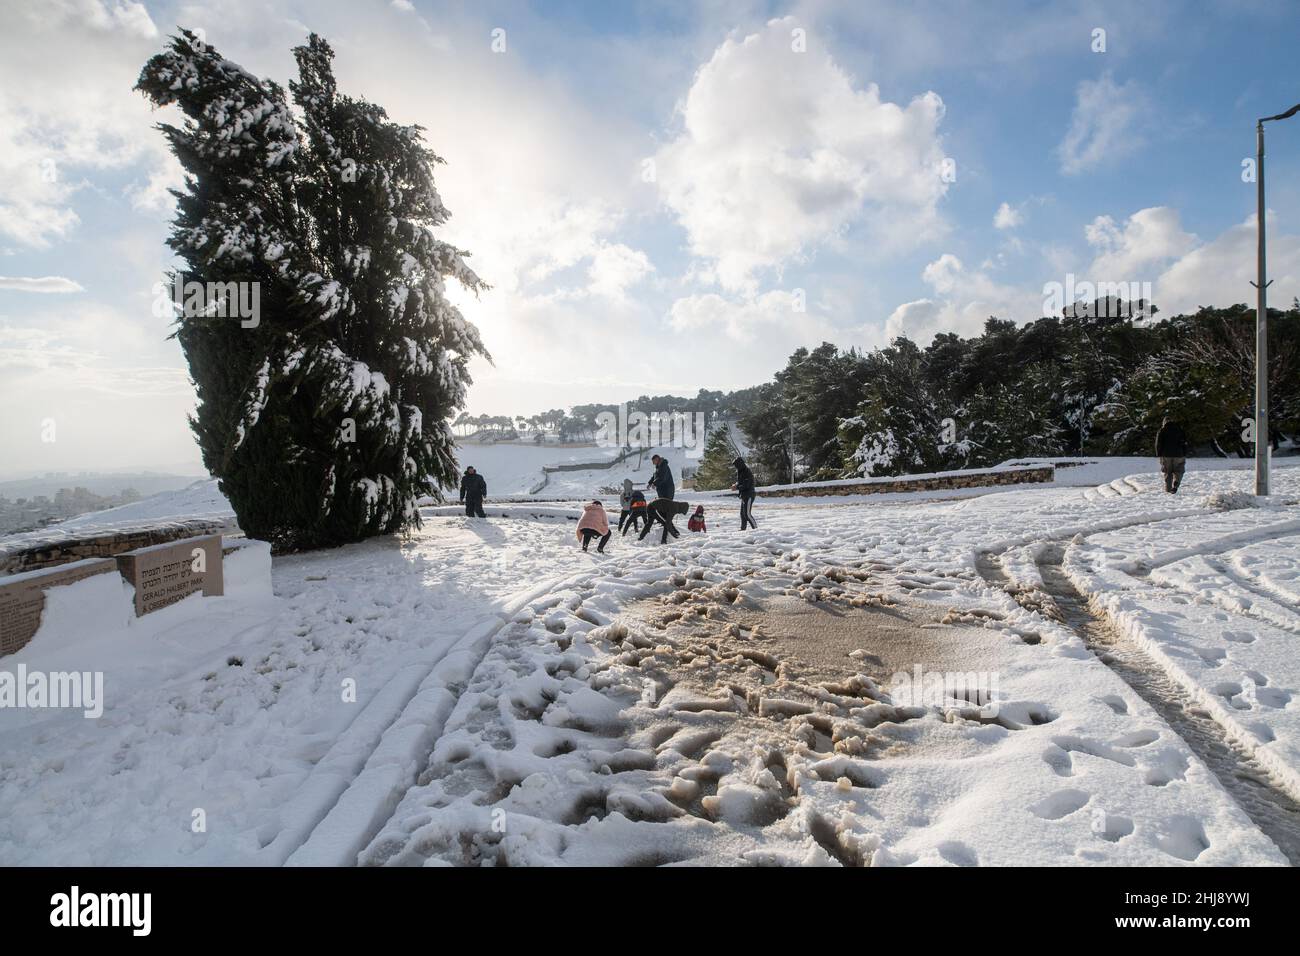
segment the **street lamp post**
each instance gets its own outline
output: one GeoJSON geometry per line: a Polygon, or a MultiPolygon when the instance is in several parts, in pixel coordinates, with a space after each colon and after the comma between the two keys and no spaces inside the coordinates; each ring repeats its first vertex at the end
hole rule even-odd
{"type": "Polygon", "coordinates": [[[1269,462],[1271,447],[1268,412],[1267,286],[1272,283],[1266,280],[1266,247],[1264,158],[1265,152],[1264,123],[1286,119],[1300,112],[1300,103],[1285,112],[1271,117],[1259,119],[1257,123],[1257,269],[1258,281],[1254,284],[1257,291],[1256,337],[1255,428],[1255,492],[1257,496],[1267,496],[1269,492],[1269,462]]]}

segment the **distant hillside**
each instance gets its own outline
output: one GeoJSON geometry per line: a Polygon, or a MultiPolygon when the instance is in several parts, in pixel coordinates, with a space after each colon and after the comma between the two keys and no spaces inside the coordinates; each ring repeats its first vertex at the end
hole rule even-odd
{"type": "Polygon", "coordinates": [[[51,472],[44,475],[19,479],[0,481],[0,497],[12,500],[40,496],[53,497],[60,489],[81,487],[97,495],[116,495],[129,488],[134,489],[143,497],[165,491],[170,491],[186,487],[194,483],[199,476],[148,472],[51,472]]]}

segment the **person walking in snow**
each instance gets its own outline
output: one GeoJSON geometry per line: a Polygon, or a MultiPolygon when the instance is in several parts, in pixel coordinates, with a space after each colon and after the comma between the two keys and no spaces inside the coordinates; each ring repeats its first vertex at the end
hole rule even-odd
{"type": "Polygon", "coordinates": [[[597,548],[597,553],[603,553],[612,533],[609,527],[607,514],[602,504],[598,500],[594,500],[589,504],[584,506],[584,511],[577,527],[577,536],[581,542],[583,551],[586,552],[592,539],[599,537],[600,542],[597,548]]]}
{"type": "Polygon", "coordinates": [[[688,522],[688,530],[691,532],[707,532],[703,506],[699,504],[688,522]]]}
{"type": "Polygon", "coordinates": [[[1156,437],[1156,452],[1164,478],[1165,492],[1173,494],[1177,493],[1185,473],[1188,444],[1187,436],[1179,423],[1165,416],[1156,437]]]}
{"type": "Polygon", "coordinates": [[[755,480],[752,472],[742,457],[738,456],[732,461],[737,473],[737,481],[731,487],[738,492],[740,500],[741,531],[746,530],[746,526],[756,529],[757,525],[752,516],[752,507],[756,494],[755,480]]]}
{"type": "Polygon", "coordinates": [[[478,474],[473,466],[468,466],[460,484],[460,500],[464,503],[467,517],[486,517],[483,508],[483,502],[487,493],[487,486],[484,478],[478,474]]]}

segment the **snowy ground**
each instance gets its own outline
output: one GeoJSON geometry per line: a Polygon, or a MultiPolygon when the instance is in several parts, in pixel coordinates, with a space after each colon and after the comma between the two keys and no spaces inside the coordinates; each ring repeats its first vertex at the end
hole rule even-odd
{"type": "MultiPolygon", "coordinates": [[[[686,457],[683,450],[665,448],[647,451],[639,466],[635,457],[610,469],[591,469],[553,473],[544,490],[529,493],[542,480],[542,465],[570,461],[593,461],[616,456],[617,449],[596,447],[567,449],[500,444],[460,448],[461,466],[472,465],[489,479],[489,503],[507,504],[518,501],[551,501],[576,507],[579,502],[599,496],[610,507],[617,507],[617,495],[600,491],[604,488],[619,488],[626,477],[643,490],[653,471],[648,457],[657,450],[669,458],[676,474],[683,464],[697,465],[699,461],[686,457]]],[[[34,540],[70,532],[82,534],[177,518],[200,518],[233,522],[234,514],[214,479],[203,479],[181,490],[158,494],[124,506],[79,516],[24,535],[0,536],[0,544],[16,543],[19,538],[34,540]]],[[[1122,486],[1125,477],[1152,467],[1150,458],[1113,458],[1017,459],[1016,464],[1052,463],[1058,465],[1052,487],[1089,487],[1115,482],[1122,486]]],[[[977,488],[858,496],[839,496],[824,503],[841,505],[910,503],[960,499],[986,495],[989,489],[977,488]]],[[[1225,470],[1248,472],[1254,463],[1237,459],[1192,459],[1188,466],[1191,473],[1225,470]]],[[[705,503],[732,498],[730,491],[683,493],[705,503]]],[[[804,505],[796,499],[773,499],[762,504],[765,509],[804,505]]],[[[1278,463],[1285,468],[1286,458],[1278,463]]]]}
{"type": "Polygon", "coordinates": [[[738,533],[734,502],[709,501],[710,532],[663,545],[617,538],[607,556],[578,551],[568,505],[511,506],[481,522],[431,508],[418,534],[275,561],[273,597],[189,600],[138,622],[126,645],[44,634],[2,667],[105,669],[108,698],[104,717],[0,709],[0,863],[494,864],[1284,864],[1300,850],[1294,800],[1300,796],[1300,503],[1300,468],[1278,467],[1273,500],[1253,508],[1247,471],[1190,471],[1181,496],[1164,496],[1147,462],[1083,487],[1027,487],[951,501],[809,500],[759,504],[760,530],[738,533]],[[910,693],[904,680],[921,673],[966,673],[994,699],[910,693]]]}

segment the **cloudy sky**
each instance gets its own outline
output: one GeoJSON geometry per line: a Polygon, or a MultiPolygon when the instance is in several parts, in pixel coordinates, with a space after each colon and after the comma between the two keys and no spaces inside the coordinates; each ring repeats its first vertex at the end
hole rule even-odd
{"type": "MultiPolygon", "coordinates": [[[[0,475],[54,469],[196,466],[198,457],[184,418],[195,402],[181,353],[152,309],[153,287],[172,260],[163,245],[179,170],[153,126],[160,119],[131,88],[142,64],[179,24],[199,31],[226,56],[281,83],[293,75],[290,49],[314,29],[333,43],[341,89],[382,104],[396,120],[427,126],[429,145],[448,160],[437,181],[452,216],[444,237],[473,252],[472,265],[494,289],[459,303],[481,329],[496,364],[475,363],[470,412],[512,414],[654,392],[743,387],[768,379],[797,345],[876,346],[901,333],[925,342],[938,330],[977,333],[988,314],[1025,321],[1040,314],[1045,283],[1077,280],[1149,282],[1164,313],[1252,300],[1255,192],[1241,165],[1254,151],[1253,121],[1300,102],[1300,9],[1293,1],[1028,3],[1024,2],[630,2],[445,3],[432,0],[227,0],[187,3],[116,0],[0,0],[0,475]]],[[[1300,291],[1300,119],[1272,127],[1268,168],[1272,302],[1287,306],[1300,291]]]]}

